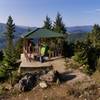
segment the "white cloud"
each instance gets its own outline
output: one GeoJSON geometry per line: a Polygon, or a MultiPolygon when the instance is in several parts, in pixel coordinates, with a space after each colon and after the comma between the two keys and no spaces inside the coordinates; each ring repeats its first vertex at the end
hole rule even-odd
{"type": "Polygon", "coordinates": [[[95,9],[96,12],[100,12],[100,9],[95,9]]]}
{"type": "Polygon", "coordinates": [[[96,13],[100,13],[100,9],[98,8],[99,9],[89,10],[85,11],[85,13],[92,14],[96,13]]]}

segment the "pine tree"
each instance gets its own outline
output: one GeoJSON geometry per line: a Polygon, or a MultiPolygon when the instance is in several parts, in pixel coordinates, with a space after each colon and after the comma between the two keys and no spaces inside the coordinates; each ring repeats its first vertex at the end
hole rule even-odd
{"type": "Polygon", "coordinates": [[[16,60],[16,55],[15,57],[16,54],[13,42],[14,35],[13,34],[15,31],[15,23],[14,25],[13,20],[11,16],[9,16],[8,19],[6,26],[6,34],[5,32],[6,40],[6,47],[4,53],[4,62],[5,60],[7,64],[10,65],[14,64],[16,60]]]}
{"type": "Polygon", "coordinates": [[[43,28],[45,28],[51,30],[52,28],[52,24],[51,19],[47,16],[46,15],[46,19],[45,19],[43,28]]]}
{"type": "Polygon", "coordinates": [[[89,37],[94,46],[94,47],[98,47],[99,46],[100,48],[100,26],[97,24],[96,23],[93,27],[92,33],[89,35],[89,37]]]}
{"type": "Polygon", "coordinates": [[[56,19],[54,23],[53,30],[56,32],[65,34],[66,33],[66,29],[65,25],[62,20],[62,18],[60,14],[61,13],[57,13],[56,19]]]}

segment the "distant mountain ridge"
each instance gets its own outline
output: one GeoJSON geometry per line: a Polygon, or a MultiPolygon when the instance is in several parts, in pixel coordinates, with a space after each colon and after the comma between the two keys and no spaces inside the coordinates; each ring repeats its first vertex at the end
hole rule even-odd
{"type": "MultiPolygon", "coordinates": [[[[25,34],[28,30],[29,28],[31,30],[35,28],[35,27],[22,26],[20,26],[16,25],[15,28],[15,37],[19,37],[20,35],[25,34]]],[[[0,36],[5,34],[2,33],[6,32],[6,24],[0,23],[0,36]]]]}
{"type": "Polygon", "coordinates": [[[67,29],[68,33],[72,33],[70,34],[77,33],[87,33],[92,31],[93,27],[92,25],[89,25],[85,26],[77,26],[67,27],[67,29]]]}
{"type": "MultiPolygon", "coordinates": [[[[75,39],[78,37],[79,38],[84,36],[86,34],[84,33],[91,32],[93,27],[90,25],[88,26],[79,26],[71,27],[67,27],[67,31],[69,34],[70,41],[72,39],[73,41],[73,37],[75,39]]],[[[29,30],[33,30],[37,28],[35,27],[21,26],[16,25],[15,29],[14,38],[15,40],[19,39],[22,35],[25,35],[29,30]]],[[[6,30],[6,24],[2,23],[0,23],[0,48],[3,48],[5,45],[5,37],[4,33],[6,30]]]]}
{"type": "MultiPolygon", "coordinates": [[[[14,40],[15,40],[19,39],[22,35],[26,34],[29,30],[32,30],[36,28],[37,27],[32,27],[24,26],[20,26],[16,25],[15,27],[14,40]]],[[[3,48],[5,45],[5,36],[4,32],[6,32],[6,24],[2,23],[0,23],[0,48],[3,48]]]]}
{"type": "Polygon", "coordinates": [[[68,36],[68,40],[71,42],[73,42],[79,40],[84,40],[82,39],[86,38],[87,34],[91,32],[93,28],[93,26],[92,25],[89,25],[85,26],[79,26],[67,27],[67,30],[69,34],[68,36]]]}

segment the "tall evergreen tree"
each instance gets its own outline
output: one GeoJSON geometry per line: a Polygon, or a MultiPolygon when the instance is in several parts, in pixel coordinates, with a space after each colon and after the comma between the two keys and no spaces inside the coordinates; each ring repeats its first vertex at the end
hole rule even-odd
{"type": "Polygon", "coordinates": [[[57,13],[56,19],[54,23],[53,30],[56,32],[65,34],[67,30],[66,29],[65,25],[62,20],[62,18],[60,14],[61,13],[57,13]]]}
{"type": "Polygon", "coordinates": [[[93,27],[92,33],[90,35],[89,33],[89,38],[93,44],[95,48],[97,46],[98,47],[99,46],[100,48],[100,26],[97,24],[96,23],[93,27]]]}
{"type": "Polygon", "coordinates": [[[4,54],[4,60],[10,65],[12,65],[15,61],[16,58],[15,55],[16,54],[13,42],[14,35],[13,34],[15,31],[15,23],[14,25],[13,20],[11,16],[9,16],[8,19],[6,26],[6,34],[5,32],[6,40],[6,46],[4,54]]]}
{"type": "Polygon", "coordinates": [[[45,19],[43,28],[45,28],[51,30],[52,28],[52,24],[51,19],[47,16],[46,15],[46,19],[45,19]]]}

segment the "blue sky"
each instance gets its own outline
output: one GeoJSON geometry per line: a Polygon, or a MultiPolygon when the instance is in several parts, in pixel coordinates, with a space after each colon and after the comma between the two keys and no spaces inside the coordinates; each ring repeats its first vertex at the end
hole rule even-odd
{"type": "Polygon", "coordinates": [[[45,20],[45,16],[47,15],[52,18],[50,19],[53,20],[54,20],[57,12],[59,11],[61,14],[63,18],[63,20],[67,27],[68,26],[74,26],[87,25],[91,25],[96,24],[94,23],[100,24],[100,0],[0,0],[0,23],[6,23],[8,16],[11,15],[13,17],[15,24],[19,25],[30,26],[42,26],[43,24],[43,20],[45,20]]]}

